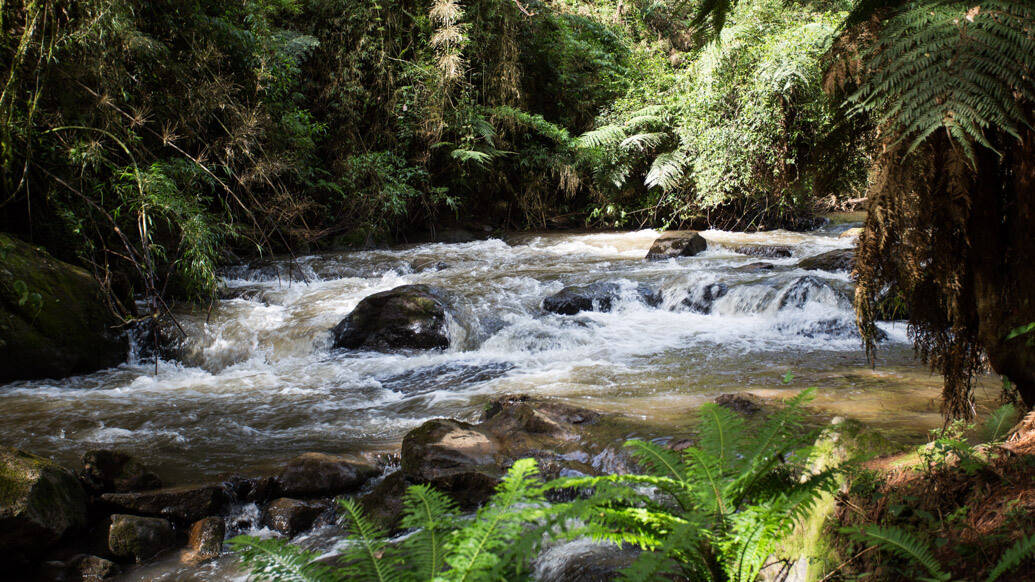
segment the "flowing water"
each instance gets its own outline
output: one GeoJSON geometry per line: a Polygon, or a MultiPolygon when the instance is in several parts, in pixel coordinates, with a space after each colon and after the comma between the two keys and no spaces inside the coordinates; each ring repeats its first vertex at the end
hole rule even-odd
{"type": "Polygon", "coordinates": [[[836,235],[844,225],[809,233],[773,232],[750,234],[705,231],[709,250],[695,257],[649,262],[642,257],[658,233],[650,231],[604,234],[550,234],[456,244],[426,244],[403,249],[317,255],[230,269],[225,273],[226,297],[208,310],[177,314],[187,334],[180,361],[140,362],[65,380],[20,382],[0,387],[0,441],[74,465],[85,449],[123,448],[151,463],[169,482],[262,472],[299,453],[391,450],[406,431],[435,416],[474,417],[489,398],[504,393],[532,393],[644,419],[644,431],[676,430],[700,403],[724,392],[747,390],[763,393],[818,386],[818,406],[914,436],[938,424],[937,387],[940,381],[913,359],[904,324],[881,324],[888,336],[875,369],[867,366],[854,325],[848,274],[795,269],[799,259],[852,244],[836,235]],[[451,347],[439,352],[396,354],[332,351],[330,329],[367,295],[412,282],[442,287],[451,296],[458,315],[450,322],[451,347]],[[567,285],[617,281],[625,291],[611,312],[584,312],[571,317],[543,312],[542,300],[567,285]],[[750,244],[790,245],[790,258],[760,259],[731,249],[750,244]],[[642,283],[662,292],[663,302],[654,308],[641,302],[634,288],[642,283]],[[719,282],[728,288],[705,315],[688,306],[718,294],[719,282]],[[777,267],[758,273],[737,268],[763,259],[777,267]],[[795,376],[788,384],[780,380],[787,371],[795,376]]]}
{"type": "MultiPolygon", "coordinates": [[[[72,467],[88,448],[115,448],[128,451],[154,467],[167,482],[180,483],[267,472],[301,451],[362,452],[394,450],[405,432],[433,416],[475,418],[490,398],[508,392],[545,396],[642,420],[640,436],[680,433],[697,406],[723,392],[747,391],[776,396],[810,386],[819,387],[815,405],[829,412],[861,419],[895,436],[914,438],[941,423],[937,401],[941,380],[913,359],[904,323],[881,323],[886,335],[876,368],[868,366],[854,324],[848,274],[796,269],[799,259],[853,244],[837,236],[849,223],[809,233],[773,232],[750,234],[707,231],[708,250],[694,257],[648,262],[643,257],[658,233],[651,231],[599,234],[544,234],[458,244],[428,244],[402,249],[325,254],[231,268],[225,272],[225,297],[209,309],[176,314],[186,334],[179,361],[135,361],[119,367],[61,381],[17,382],[0,388],[0,442],[52,457],[72,467]],[[450,296],[457,314],[450,322],[451,346],[443,352],[388,353],[332,351],[330,329],[370,294],[413,282],[440,287],[450,296]],[[542,311],[542,300],[565,286],[617,282],[624,292],[612,311],[563,316],[542,311]],[[762,259],[734,251],[741,245],[783,245],[792,249],[790,258],[762,259]],[[643,284],[661,293],[661,305],[645,305],[636,289],[643,284]],[[768,271],[740,269],[759,260],[776,265],[768,271]]],[[[185,574],[172,560],[131,574],[127,579],[226,579],[234,566],[225,560],[185,574]]],[[[245,505],[232,516],[246,524],[257,508],[245,505]]],[[[993,397],[992,379],[985,379],[978,396],[993,397]]]]}

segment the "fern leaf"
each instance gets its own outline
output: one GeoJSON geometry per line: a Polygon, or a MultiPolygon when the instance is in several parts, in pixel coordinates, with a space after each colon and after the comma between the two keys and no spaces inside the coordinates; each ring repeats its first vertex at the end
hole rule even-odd
{"type": "Polygon", "coordinates": [[[1035,557],[1035,535],[1031,535],[1020,539],[1012,546],[1004,552],[986,580],[986,582],[992,582],[1003,574],[1019,565],[1025,560],[1035,557]]]}
{"type": "Polygon", "coordinates": [[[240,557],[241,561],[248,568],[253,579],[280,582],[332,582],[340,579],[333,569],[315,561],[318,556],[278,539],[263,539],[251,536],[239,536],[230,540],[229,545],[240,557]]]}
{"type": "Polygon", "coordinates": [[[929,546],[914,535],[900,528],[871,525],[866,527],[860,532],[856,532],[852,535],[860,540],[872,542],[879,547],[906,559],[923,566],[934,579],[947,581],[950,577],[949,573],[944,572],[932,553],[929,546]]]}

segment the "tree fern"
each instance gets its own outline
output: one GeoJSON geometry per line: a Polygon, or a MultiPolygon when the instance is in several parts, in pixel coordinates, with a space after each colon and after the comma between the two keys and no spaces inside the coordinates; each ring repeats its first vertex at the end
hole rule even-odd
{"type": "MultiPolygon", "coordinates": [[[[1019,138],[1019,128],[1031,123],[1020,106],[1019,100],[1035,101],[1035,82],[1030,75],[1035,63],[1035,37],[1031,33],[1035,12],[1031,4],[1004,0],[990,0],[979,5],[958,0],[928,0],[902,3],[884,22],[875,44],[870,49],[864,83],[852,98],[856,110],[872,113],[894,128],[899,136],[910,141],[910,152],[936,131],[942,130],[973,159],[975,143],[991,148],[986,132],[994,128],[1019,138]]],[[[853,17],[857,20],[865,16],[857,12],[853,17]]]]}

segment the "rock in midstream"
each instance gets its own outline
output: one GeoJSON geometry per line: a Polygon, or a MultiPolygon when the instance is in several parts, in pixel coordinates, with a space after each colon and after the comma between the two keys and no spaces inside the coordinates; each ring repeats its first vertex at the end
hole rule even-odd
{"type": "Polygon", "coordinates": [[[443,349],[449,347],[450,341],[447,328],[447,314],[452,316],[452,308],[443,290],[425,285],[405,285],[371,295],[361,300],[354,310],[333,329],[333,347],[338,348],[389,351],[397,349],[443,349]]]}
{"type": "Polygon", "coordinates": [[[681,257],[688,257],[704,252],[707,248],[707,241],[696,231],[666,231],[657,238],[650,248],[646,256],[646,260],[660,260],[681,257]]]}
{"type": "MultiPolygon", "coordinates": [[[[622,293],[622,286],[614,282],[598,282],[583,286],[569,286],[564,288],[559,292],[544,299],[542,308],[547,311],[564,315],[573,315],[583,311],[591,311],[610,312],[622,293]]],[[[635,288],[635,294],[638,299],[649,306],[655,307],[661,304],[662,299],[661,294],[645,284],[638,284],[635,288]]]]}

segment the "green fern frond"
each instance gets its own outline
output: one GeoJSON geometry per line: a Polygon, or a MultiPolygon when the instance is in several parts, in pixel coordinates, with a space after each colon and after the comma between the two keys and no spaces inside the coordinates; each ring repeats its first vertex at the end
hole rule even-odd
{"type": "Polygon", "coordinates": [[[621,126],[613,125],[608,125],[582,134],[577,140],[577,145],[582,148],[597,148],[615,145],[619,144],[626,136],[626,132],[621,126]]]}
{"type": "Polygon", "coordinates": [[[280,539],[263,539],[251,536],[238,536],[229,541],[230,548],[238,554],[243,564],[249,569],[251,576],[254,580],[267,580],[273,582],[336,582],[342,579],[340,573],[330,567],[315,561],[318,556],[314,553],[305,551],[280,539]]]}
{"type": "Polygon", "coordinates": [[[445,495],[427,485],[420,484],[409,487],[404,500],[404,513],[400,524],[402,528],[417,530],[404,541],[407,554],[408,567],[419,572],[424,580],[433,580],[444,568],[445,540],[449,532],[453,530],[457,521],[457,512],[455,503],[445,495]]]}
{"type": "Polygon", "coordinates": [[[620,142],[619,147],[626,149],[634,149],[641,151],[652,149],[656,147],[669,137],[668,132],[652,132],[648,133],[637,133],[626,138],[620,142]]]}
{"type": "Polygon", "coordinates": [[[1003,553],[996,565],[986,579],[986,582],[992,582],[1008,571],[1020,565],[1023,561],[1035,557],[1035,535],[1031,535],[1020,539],[1012,546],[1003,553]]]}
{"type": "Polygon", "coordinates": [[[1017,409],[1011,404],[1006,404],[993,411],[983,425],[982,435],[984,442],[999,442],[1005,437],[1017,420],[1018,414],[1017,409]]]}
{"type": "Polygon", "coordinates": [[[676,188],[685,175],[689,158],[686,152],[679,149],[661,154],[655,158],[645,178],[644,183],[648,188],[659,187],[665,191],[670,191],[676,188]]]}
{"type": "Polygon", "coordinates": [[[347,533],[355,538],[354,543],[343,558],[350,565],[342,569],[354,581],[368,580],[374,582],[398,582],[402,579],[395,569],[394,554],[386,551],[385,539],[387,534],[383,529],[376,526],[365,516],[362,509],[353,498],[339,499],[339,505],[342,510],[341,522],[347,533]]]}
{"type": "Polygon", "coordinates": [[[871,525],[860,531],[851,532],[854,538],[875,544],[879,547],[905,559],[923,566],[933,579],[948,581],[951,576],[943,570],[931,551],[930,547],[913,534],[900,528],[871,525]]]}

